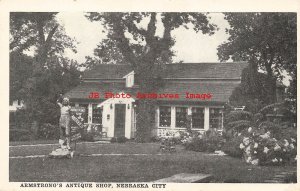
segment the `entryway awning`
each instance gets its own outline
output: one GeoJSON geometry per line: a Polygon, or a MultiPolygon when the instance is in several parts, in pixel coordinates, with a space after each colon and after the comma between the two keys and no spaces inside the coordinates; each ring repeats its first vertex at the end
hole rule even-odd
{"type": "MultiPolygon", "coordinates": [[[[97,105],[97,107],[103,107],[103,105],[108,104],[130,104],[136,101],[134,100],[136,99],[130,98],[110,98],[97,105]]],[[[118,93],[119,95],[123,93],[125,92],[120,92],[118,93]]]]}

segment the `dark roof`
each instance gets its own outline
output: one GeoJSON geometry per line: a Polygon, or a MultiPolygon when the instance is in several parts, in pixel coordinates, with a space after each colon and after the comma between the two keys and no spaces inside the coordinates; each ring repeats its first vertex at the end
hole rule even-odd
{"type": "MultiPolygon", "coordinates": [[[[193,63],[171,64],[165,65],[165,78],[176,79],[191,79],[189,80],[166,81],[166,84],[155,93],[181,94],[179,99],[170,99],[162,98],[158,100],[167,101],[185,101],[208,102],[227,102],[235,87],[237,87],[240,82],[240,78],[242,71],[248,64],[244,62],[240,62],[238,63],[193,63]],[[194,99],[186,99],[186,92],[197,94],[209,93],[212,94],[212,98],[208,100],[194,99]],[[195,78],[199,78],[202,80],[190,80],[195,78]]],[[[115,82],[105,83],[100,80],[97,82],[84,82],[67,93],[66,96],[69,96],[73,100],[98,101],[94,100],[88,99],[90,92],[99,92],[102,99],[104,98],[104,92],[120,93],[121,92],[130,93],[134,99],[137,89],[127,88],[125,86],[125,81],[121,82],[115,82]]],[[[127,74],[132,71],[130,65],[99,65],[92,70],[86,72],[84,76],[85,79],[120,79],[127,74]]],[[[146,91],[141,93],[147,93],[146,91]]]]}
{"type": "MultiPolygon", "coordinates": [[[[173,99],[176,101],[186,101],[207,102],[227,102],[232,93],[232,92],[239,84],[239,82],[227,81],[202,81],[198,82],[186,83],[182,82],[169,82],[157,91],[157,93],[163,93],[178,94],[180,95],[180,99],[173,99]],[[187,99],[186,96],[186,92],[190,93],[191,94],[208,94],[208,93],[212,95],[211,99],[201,100],[203,99],[187,99]]],[[[162,99],[165,100],[167,99],[162,99]]]]}
{"type": "MultiPolygon", "coordinates": [[[[240,78],[242,70],[248,65],[246,62],[233,62],[229,63],[186,63],[168,64],[164,65],[164,73],[163,77],[166,78],[218,78],[222,79],[227,78],[240,78]]],[[[84,73],[83,79],[121,79],[127,74],[132,71],[131,66],[126,64],[99,64],[95,68],[84,73]]]]}
{"type": "MultiPolygon", "coordinates": [[[[205,81],[185,82],[168,82],[162,87],[154,93],[161,94],[180,94],[180,99],[175,99],[161,98],[156,100],[169,101],[177,101],[200,102],[227,102],[235,87],[237,87],[240,81],[228,81],[220,80],[216,81],[204,80],[205,81]],[[186,92],[197,94],[201,94],[208,93],[212,94],[212,98],[204,100],[200,99],[186,99],[186,92]]],[[[126,93],[130,93],[135,100],[135,96],[138,91],[138,89],[126,88],[124,83],[111,83],[89,82],[84,82],[73,89],[65,95],[68,96],[74,101],[78,100],[79,101],[91,101],[91,99],[88,99],[90,92],[100,92],[100,98],[104,99],[105,92],[119,93],[122,92],[126,93]]],[[[146,92],[140,92],[143,93],[148,93],[146,92]]],[[[97,101],[96,99],[92,101],[97,101]]]]}
{"type": "Polygon", "coordinates": [[[131,66],[126,64],[99,64],[94,68],[88,71],[84,72],[83,79],[120,79],[124,77],[127,74],[132,71],[131,66]]]}
{"type": "Polygon", "coordinates": [[[164,78],[222,78],[220,79],[227,78],[239,78],[241,77],[241,73],[242,71],[248,64],[244,62],[238,62],[232,63],[234,62],[230,63],[190,63],[174,64],[170,64],[166,65],[164,78]]]}
{"type": "Polygon", "coordinates": [[[82,83],[71,90],[64,95],[64,96],[68,96],[71,100],[71,101],[75,99],[75,100],[80,99],[89,100],[88,97],[91,92],[96,92],[100,93],[100,95],[101,99],[103,97],[105,92],[119,93],[120,92],[125,90],[125,84],[123,83],[109,83],[91,82],[84,82],[82,83]]]}

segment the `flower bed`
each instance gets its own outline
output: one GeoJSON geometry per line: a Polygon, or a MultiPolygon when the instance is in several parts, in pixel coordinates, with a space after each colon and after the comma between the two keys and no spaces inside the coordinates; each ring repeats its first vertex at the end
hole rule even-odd
{"type": "Polygon", "coordinates": [[[186,150],[188,150],[200,152],[215,152],[216,150],[220,150],[224,142],[224,139],[220,136],[216,130],[211,129],[202,134],[198,133],[194,133],[192,132],[183,134],[181,141],[186,150]]]}
{"type": "Polygon", "coordinates": [[[292,163],[296,161],[297,150],[296,145],[296,137],[290,136],[288,139],[287,136],[283,136],[280,140],[275,138],[271,131],[266,130],[257,128],[250,127],[246,130],[242,131],[238,136],[242,137],[241,138],[241,142],[239,146],[243,153],[244,158],[246,162],[255,165],[261,164],[262,165],[278,165],[286,163],[292,163]]]}

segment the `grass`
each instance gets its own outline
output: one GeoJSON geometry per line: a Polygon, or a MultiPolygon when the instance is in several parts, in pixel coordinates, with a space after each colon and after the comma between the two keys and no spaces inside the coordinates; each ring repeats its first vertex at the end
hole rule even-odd
{"type": "Polygon", "coordinates": [[[22,145],[28,145],[43,144],[51,144],[56,143],[59,141],[57,140],[34,140],[30,141],[19,141],[9,142],[10,147],[11,146],[22,145]]]}
{"type": "MultiPolygon", "coordinates": [[[[296,167],[290,166],[254,166],[246,164],[243,160],[226,156],[218,156],[197,152],[187,151],[180,147],[177,147],[177,153],[158,155],[158,151],[159,145],[154,143],[140,144],[135,143],[117,144],[108,144],[82,143],[77,145],[77,151],[81,154],[92,154],[97,153],[108,154],[112,153],[117,154],[136,154],[141,153],[150,155],[142,155],[138,156],[134,155],[108,155],[93,157],[78,156],[71,160],[67,159],[33,158],[15,159],[10,159],[9,169],[10,171],[9,180],[15,182],[29,181],[34,182],[38,181],[43,182],[57,181],[62,182],[66,181],[71,182],[147,182],[171,176],[180,173],[198,173],[213,174],[215,182],[222,182],[232,179],[247,183],[259,183],[272,177],[281,171],[296,170],[296,167]]],[[[48,145],[49,146],[29,147],[10,147],[10,156],[45,155],[52,151],[56,147],[48,145]]]]}

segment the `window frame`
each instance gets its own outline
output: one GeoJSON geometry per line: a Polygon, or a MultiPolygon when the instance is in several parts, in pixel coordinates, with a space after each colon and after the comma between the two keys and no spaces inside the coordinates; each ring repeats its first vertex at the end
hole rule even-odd
{"type": "Polygon", "coordinates": [[[172,107],[170,106],[159,106],[158,109],[159,110],[158,115],[159,116],[158,119],[158,126],[164,128],[171,128],[172,116],[172,111],[171,113],[172,107]],[[161,113],[162,110],[160,109],[164,107],[169,109],[169,111],[167,111],[169,114],[169,116],[164,116],[164,118],[169,118],[169,122],[167,123],[170,125],[165,125],[163,126],[161,122],[162,118],[161,113]]]}

